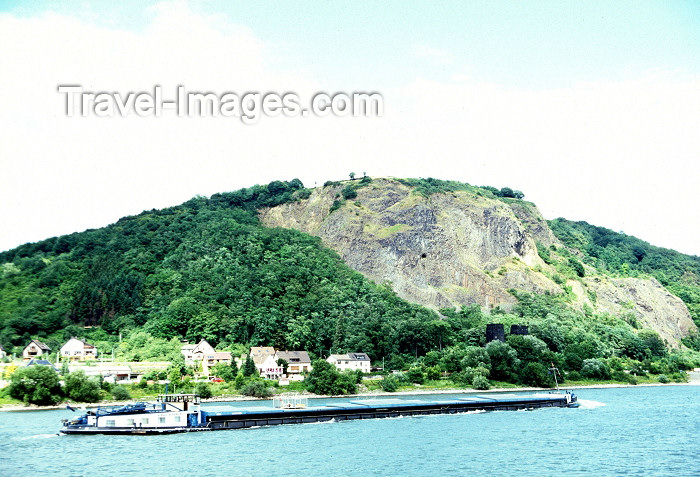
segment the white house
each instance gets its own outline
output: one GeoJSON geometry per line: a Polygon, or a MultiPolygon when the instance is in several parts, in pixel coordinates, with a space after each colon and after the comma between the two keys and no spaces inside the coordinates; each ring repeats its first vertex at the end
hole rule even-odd
{"type": "Polygon", "coordinates": [[[186,344],[182,346],[181,351],[183,355],[186,364],[193,364],[198,361],[202,361],[205,354],[211,354],[215,353],[215,349],[205,340],[203,339],[197,344],[186,344]]]}
{"type": "Polygon", "coordinates": [[[274,359],[275,351],[273,347],[250,347],[250,355],[260,375],[264,377],[267,372],[266,370],[271,367],[276,366],[275,360],[274,359]],[[268,358],[272,358],[272,361],[268,359],[268,358]]]}
{"type": "Polygon", "coordinates": [[[71,337],[71,339],[62,346],[60,350],[60,359],[65,360],[76,360],[95,359],[97,356],[97,350],[95,346],[88,343],[75,337],[71,337]]]}
{"type": "Polygon", "coordinates": [[[23,349],[23,359],[26,361],[46,355],[50,355],[51,348],[45,344],[37,340],[33,340],[23,349]]]}
{"type": "Polygon", "coordinates": [[[339,371],[350,370],[354,371],[359,369],[364,373],[370,373],[370,357],[365,353],[349,353],[345,354],[331,354],[326,360],[335,366],[339,371]]]}
{"type": "Polygon", "coordinates": [[[278,366],[274,355],[267,355],[262,363],[256,363],[256,367],[258,370],[261,377],[268,379],[279,379],[283,374],[283,366],[278,366]]]}

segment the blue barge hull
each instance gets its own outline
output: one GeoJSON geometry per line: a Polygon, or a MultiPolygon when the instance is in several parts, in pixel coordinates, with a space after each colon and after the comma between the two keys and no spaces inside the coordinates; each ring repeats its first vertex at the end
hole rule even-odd
{"type": "MultiPolygon", "coordinates": [[[[570,393],[544,393],[531,395],[498,395],[494,396],[476,395],[456,399],[431,401],[389,398],[346,401],[316,406],[295,408],[220,406],[199,407],[196,411],[196,419],[188,420],[187,424],[167,427],[129,426],[106,427],[97,423],[90,426],[84,416],[71,422],[66,422],[60,432],[66,434],[158,434],[247,428],[265,426],[351,420],[463,413],[479,411],[526,410],[550,407],[578,407],[577,397],[570,393]]],[[[136,414],[130,413],[128,417],[146,417],[145,422],[152,422],[165,411],[155,409],[136,414]]],[[[118,408],[113,411],[103,411],[102,417],[117,416],[122,414],[118,408]]]]}

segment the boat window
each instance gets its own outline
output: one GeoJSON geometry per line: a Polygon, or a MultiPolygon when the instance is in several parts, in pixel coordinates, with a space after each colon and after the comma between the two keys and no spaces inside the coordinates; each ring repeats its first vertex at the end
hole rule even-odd
{"type": "Polygon", "coordinates": [[[146,425],[149,424],[149,418],[142,418],[142,424],[146,425]]]}
{"type": "Polygon", "coordinates": [[[181,422],[181,416],[177,415],[174,418],[175,422],[181,422]]]}
{"type": "Polygon", "coordinates": [[[127,419],[127,425],[129,426],[133,426],[134,424],[134,419],[127,419]]]}
{"type": "Polygon", "coordinates": [[[164,417],[159,417],[159,423],[161,424],[165,423],[166,418],[164,417]]]}
{"type": "Polygon", "coordinates": [[[106,420],[106,426],[109,427],[115,427],[115,420],[106,420]]]}

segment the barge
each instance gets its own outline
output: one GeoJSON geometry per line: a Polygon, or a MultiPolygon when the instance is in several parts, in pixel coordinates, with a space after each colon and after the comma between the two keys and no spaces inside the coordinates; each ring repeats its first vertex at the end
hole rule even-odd
{"type": "Polygon", "coordinates": [[[202,406],[198,394],[178,394],[160,395],[154,403],[141,402],[122,406],[99,407],[73,419],[64,419],[60,432],[64,434],[160,434],[235,429],[287,424],[315,423],[319,422],[461,413],[479,411],[524,410],[552,407],[578,407],[577,396],[572,393],[551,392],[531,395],[500,394],[492,396],[473,395],[447,400],[423,400],[388,398],[355,400],[309,406],[307,398],[295,396],[274,399],[271,406],[240,407],[236,406],[202,406]]]}

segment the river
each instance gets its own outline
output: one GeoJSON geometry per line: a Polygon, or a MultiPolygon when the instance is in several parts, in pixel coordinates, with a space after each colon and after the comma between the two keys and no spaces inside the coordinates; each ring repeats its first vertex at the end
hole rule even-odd
{"type": "MultiPolygon", "coordinates": [[[[584,389],[576,391],[582,406],[577,409],[542,409],[531,411],[507,411],[279,426],[248,429],[155,436],[57,436],[61,419],[73,415],[68,411],[0,412],[0,476],[35,476],[39,475],[88,476],[136,475],[159,476],[367,476],[458,476],[462,475],[507,476],[700,476],[700,406],[698,385],[601,389],[584,389]]],[[[432,399],[448,399],[451,395],[443,395],[432,399]]]]}

